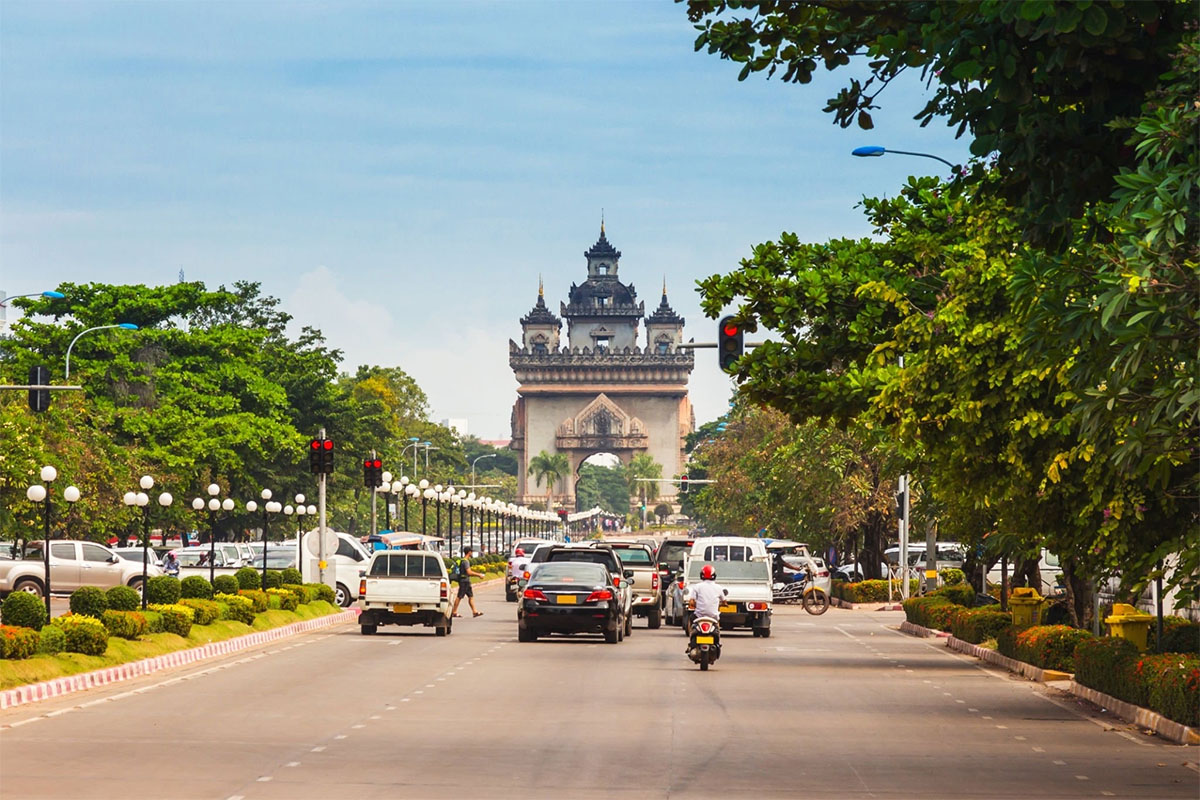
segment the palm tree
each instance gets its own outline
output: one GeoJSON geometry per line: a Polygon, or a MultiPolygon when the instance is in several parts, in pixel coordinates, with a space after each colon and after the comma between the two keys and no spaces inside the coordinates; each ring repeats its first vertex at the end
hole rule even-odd
{"type": "Polygon", "coordinates": [[[540,485],[544,480],[547,487],[547,495],[546,510],[552,510],[552,496],[554,485],[566,475],[570,467],[568,458],[565,453],[556,452],[552,454],[544,450],[530,460],[528,474],[534,476],[536,485],[540,485]]]}
{"type": "Polygon", "coordinates": [[[629,484],[631,493],[636,493],[642,506],[657,499],[659,492],[658,479],[662,477],[662,467],[648,453],[640,453],[632,457],[624,469],[626,479],[629,484]]]}

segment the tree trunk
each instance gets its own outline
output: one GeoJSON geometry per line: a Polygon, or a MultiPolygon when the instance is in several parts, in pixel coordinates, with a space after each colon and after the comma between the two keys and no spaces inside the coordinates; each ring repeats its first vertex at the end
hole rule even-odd
{"type": "Polygon", "coordinates": [[[1092,625],[1093,589],[1086,579],[1075,574],[1072,562],[1064,558],[1062,565],[1066,595],[1066,600],[1071,626],[1079,628],[1088,628],[1092,625]]]}

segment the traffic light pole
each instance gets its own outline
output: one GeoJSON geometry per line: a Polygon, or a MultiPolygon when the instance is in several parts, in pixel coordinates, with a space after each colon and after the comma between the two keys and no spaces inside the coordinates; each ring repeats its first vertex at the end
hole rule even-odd
{"type": "MultiPolygon", "coordinates": [[[[377,506],[376,508],[377,494],[376,487],[371,487],[371,528],[372,534],[378,535],[377,518],[377,506]]],[[[374,448],[371,452],[371,460],[377,459],[377,454],[374,448]]]]}
{"type": "MultiPolygon", "coordinates": [[[[325,548],[325,534],[327,521],[326,506],[327,475],[322,472],[318,477],[318,569],[319,583],[325,583],[326,555],[325,548]]],[[[323,427],[320,431],[320,439],[326,439],[326,432],[323,427]]]]}

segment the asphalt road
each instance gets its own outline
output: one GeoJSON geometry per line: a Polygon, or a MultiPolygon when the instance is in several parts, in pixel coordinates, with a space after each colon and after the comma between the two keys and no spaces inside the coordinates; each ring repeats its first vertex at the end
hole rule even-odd
{"type": "Polygon", "coordinates": [[[458,620],[450,638],[436,638],[427,629],[387,629],[371,638],[346,625],[190,669],[0,713],[0,797],[17,798],[205,798],[209,800],[431,798],[999,797],[1198,797],[1195,750],[1165,744],[1039,686],[979,667],[978,662],[897,632],[900,613],[832,610],[818,618],[791,607],[778,611],[770,640],[728,633],[723,659],[705,674],[683,656],[684,639],[677,629],[647,630],[639,620],[633,635],[617,646],[582,637],[517,644],[513,608],[494,585],[476,592],[485,617],[458,620]]]}

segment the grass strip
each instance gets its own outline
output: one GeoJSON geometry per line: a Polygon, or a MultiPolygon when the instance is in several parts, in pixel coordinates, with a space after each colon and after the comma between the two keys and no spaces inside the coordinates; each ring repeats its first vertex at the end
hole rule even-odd
{"type": "Polygon", "coordinates": [[[343,610],[335,605],[320,600],[300,605],[296,611],[270,610],[257,614],[253,625],[227,620],[218,620],[209,625],[193,625],[187,638],[171,633],[149,634],[136,641],[110,637],[105,655],[89,656],[77,653],[61,653],[57,655],[37,655],[27,659],[13,660],[0,660],[0,690],[115,666],[229,639],[258,631],[263,631],[310,619],[337,613],[343,610]]]}

